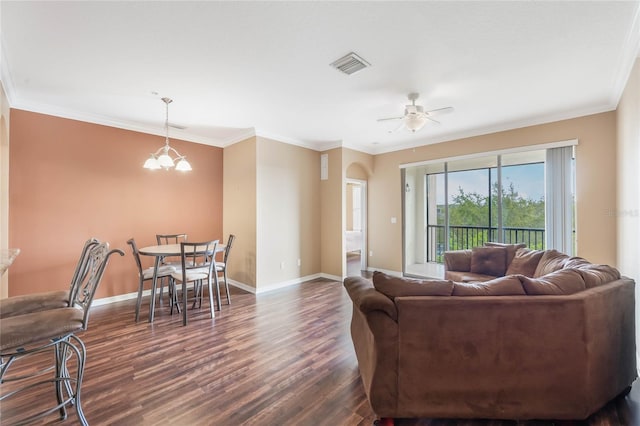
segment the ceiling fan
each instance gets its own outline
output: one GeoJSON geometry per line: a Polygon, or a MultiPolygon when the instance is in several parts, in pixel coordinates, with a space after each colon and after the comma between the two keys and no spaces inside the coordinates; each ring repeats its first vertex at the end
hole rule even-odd
{"type": "Polygon", "coordinates": [[[408,98],[411,104],[405,106],[404,116],[378,119],[377,122],[395,120],[402,120],[401,125],[396,129],[389,132],[394,132],[399,130],[404,127],[405,127],[413,132],[420,130],[429,121],[437,124],[441,123],[433,118],[432,115],[453,111],[453,107],[446,107],[425,111],[423,106],[419,105],[416,105],[415,101],[419,98],[419,93],[409,93],[408,98]]]}

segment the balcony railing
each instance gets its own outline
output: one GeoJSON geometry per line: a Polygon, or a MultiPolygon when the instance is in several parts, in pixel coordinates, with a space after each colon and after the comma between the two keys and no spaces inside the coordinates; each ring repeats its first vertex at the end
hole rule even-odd
{"type": "MultiPolygon", "coordinates": [[[[494,241],[498,241],[498,229],[494,227],[468,226],[449,226],[449,250],[453,250],[470,249],[474,247],[482,246],[485,242],[494,241]]],[[[519,243],[525,243],[529,249],[544,249],[545,229],[539,228],[503,227],[503,242],[512,244],[519,243]]],[[[433,262],[442,263],[445,249],[445,227],[442,225],[427,225],[427,254],[428,262],[433,262]]]]}

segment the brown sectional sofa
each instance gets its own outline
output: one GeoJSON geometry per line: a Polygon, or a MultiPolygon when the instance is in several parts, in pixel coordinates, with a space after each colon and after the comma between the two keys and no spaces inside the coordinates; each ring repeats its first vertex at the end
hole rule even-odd
{"type": "Polygon", "coordinates": [[[634,302],[634,280],[623,277],[613,267],[591,264],[583,259],[570,257],[553,250],[541,252],[510,246],[491,250],[476,250],[481,256],[504,250],[504,274],[512,267],[530,274],[515,273],[496,277],[488,273],[499,262],[489,259],[490,265],[470,267],[473,251],[446,256],[447,277],[459,280],[418,280],[394,277],[378,272],[374,273],[373,280],[357,277],[346,277],[344,285],[353,302],[351,333],[365,390],[374,412],[380,417],[443,418],[543,419],[572,420],[585,419],[628,388],[636,377],[634,302]]]}

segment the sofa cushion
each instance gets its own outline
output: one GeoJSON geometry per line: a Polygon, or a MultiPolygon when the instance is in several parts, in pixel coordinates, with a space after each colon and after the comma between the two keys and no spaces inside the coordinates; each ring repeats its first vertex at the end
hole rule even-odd
{"type": "Polygon", "coordinates": [[[372,280],[376,290],[391,298],[406,296],[451,296],[453,288],[453,282],[449,280],[433,280],[425,279],[423,280],[391,276],[379,271],[374,271],[372,280]]]}
{"type": "Polygon", "coordinates": [[[540,277],[534,278],[527,277],[523,275],[518,276],[527,295],[563,295],[572,294],[584,290],[586,287],[585,282],[580,273],[572,269],[561,269],[540,277]]]}
{"type": "Polygon", "coordinates": [[[504,275],[506,270],[506,262],[507,250],[503,247],[474,247],[472,251],[470,272],[477,274],[490,275],[495,277],[504,275]]]}
{"type": "Polygon", "coordinates": [[[463,271],[467,272],[471,270],[470,269],[472,250],[465,250],[445,251],[443,256],[444,262],[445,271],[463,271]]]}
{"type": "Polygon", "coordinates": [[[564,263],[569,259],[569,256],[554,249],[550,249],[545,251],[541,258],[535,271],[533,277],[539,277],[561,269],[564,267],[564,263]]]}
{"type": "Polygon", "coordinates": [[[585,264],[575,268],[585,281],[586,288],[591,288],[620,279],[620,274],[617,269],[607,265],[591,264],[585,264]]]}
{"type": "Polygon", "coordinates": [[[500,277],[489,281],[468,283],[454,283],[453,292],[453,296],[496,296],[519,295],[526,295],[519,277],[511,275],[513,276],[500,277]]]}
{"type": "Polygon", "coordinates": [[[544,252],[543,251],[533,250],[525,248],[521,248],[516,251],[514,258],[507,268],[506,275],[520,274],[529,277],[533,277],[538,264],[544,252]]]}
{"type": "Polygon", "coordinates": [[[569,257],[571,258],[565,260],[563,267],[564,268],[573,269],[577,269],[583,266],[584,265],[590,265],[592,264],[585,259],[580,257],[569,257]]]}
{"type": "Polygon", "coordinates": [[[506,261],[506,265],[509,266],[515,256],[516,251],[521,248],[525,248],[526,244],[522,243],[516,244],[510,244],[494,242],[487,242],[483,245],[494,247],[503,247],[507,250],[506,261]]]}

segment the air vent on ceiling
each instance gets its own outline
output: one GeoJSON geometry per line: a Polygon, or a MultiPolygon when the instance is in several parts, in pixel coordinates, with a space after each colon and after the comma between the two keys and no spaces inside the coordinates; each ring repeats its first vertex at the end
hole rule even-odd
{"type": "Polygon", "coordinates": [[[338,70],[348,75],[351,75],[367,67],[371,66],[368,62],[353,52],[352,52],[330,64],[338,70]]]}

